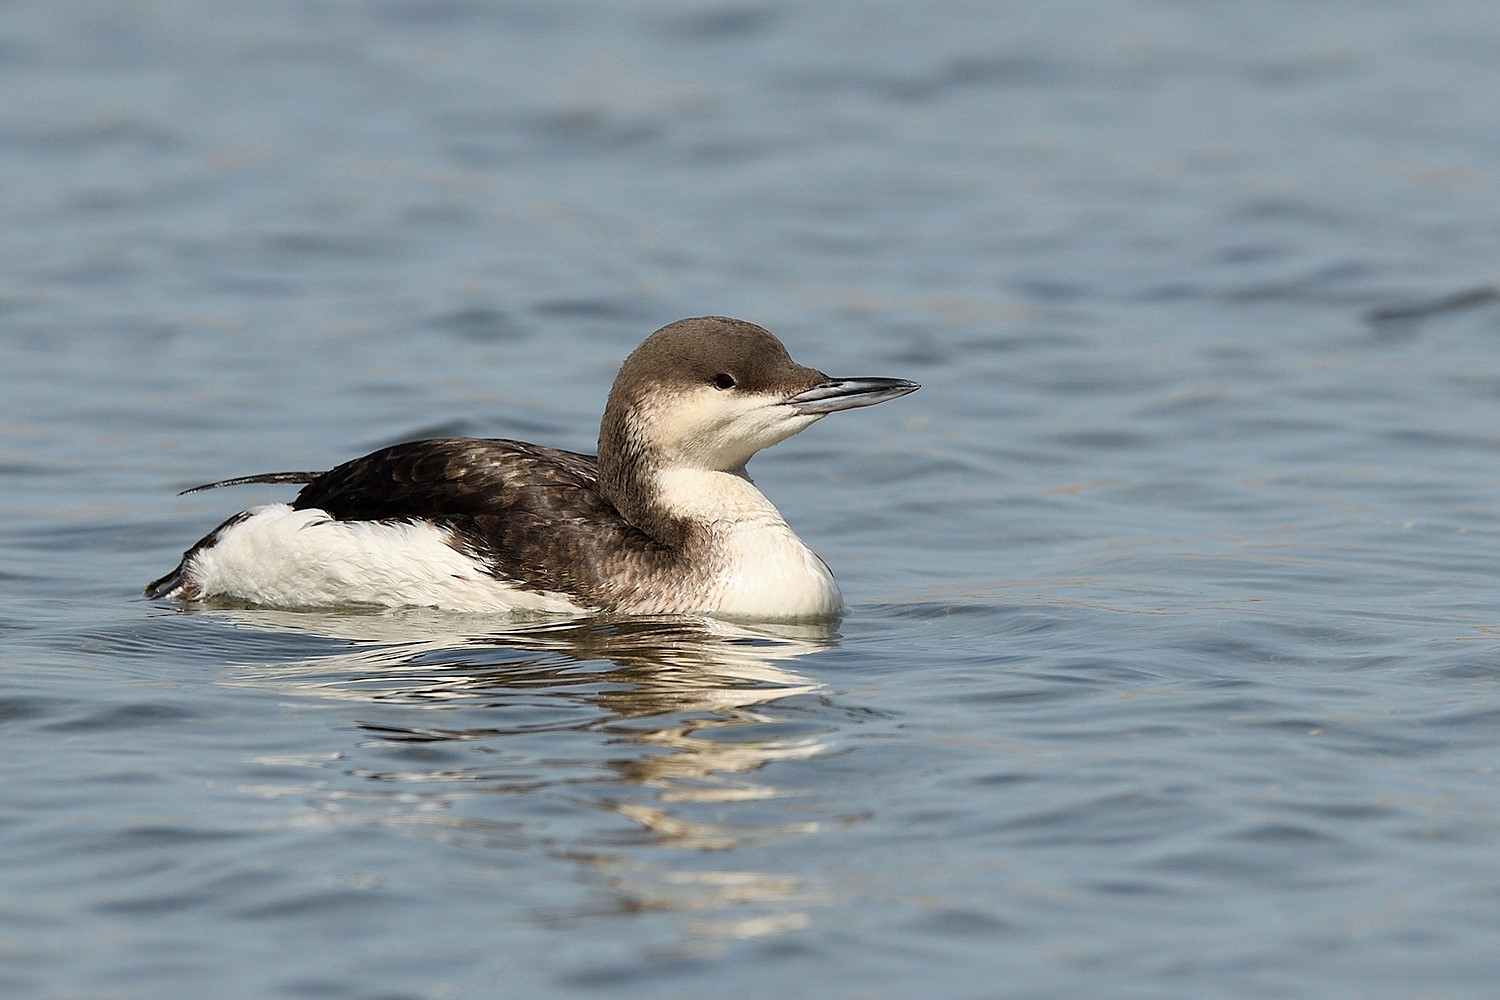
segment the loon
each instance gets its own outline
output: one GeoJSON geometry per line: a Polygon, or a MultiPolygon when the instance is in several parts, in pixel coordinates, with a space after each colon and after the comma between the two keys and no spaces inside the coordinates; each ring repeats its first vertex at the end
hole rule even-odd
{"type": "Polygon", "coordinates": [[[184,493],[248,483],[302,484],[294,501],[250,508],[229,518],[189,549],[172,572],[146,586],[148,597],[190,602],[224,599],[271,607],[424,606],[457,611],[664,614],[789,621],[831,619],[842,610],[842,596],[826,564],[798,537],[745,473],[746,462],[757,452],[806,428],[829,413],[880,403],[916,391],[918,384],[895,378],[834,378],[794,362],[775,335],[747,321],[712,316],[680,320],[656,331],[626,358],[613,383],[601,421],[597,457],[508,439],[440,438],[395,444],[323,472],[266,473],[207,484],[184,493]]]}

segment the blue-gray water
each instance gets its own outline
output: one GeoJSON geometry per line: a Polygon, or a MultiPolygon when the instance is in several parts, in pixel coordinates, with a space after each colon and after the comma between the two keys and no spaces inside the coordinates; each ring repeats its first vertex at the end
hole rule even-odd
{"type": "Polygon", "coordinates": [[[1482,998],[1500,978],[1500,301],[1499,6],[1477,1],[1218,4],[1147,2],[407,2],[348,4],[12,0],[0,9],[0,988],[4,998],[451,998],[528,996],[858,998],[1482,998]],[[270,487],[176,497],[176,489],[240,473],[324,467],[386,442],[438,432],[514,436],[588,450],[613,367],[656,325],[710,311],[765,323],[808,365],[922,381],[918,395],[826,421],[755,460],[751,473],[839,575],[851,608],[835,631],[711,628],[673,621],[507,625],[467,616],[177,609],[138,596],[197,537],[239,506],[286,497],[270,487]]]}

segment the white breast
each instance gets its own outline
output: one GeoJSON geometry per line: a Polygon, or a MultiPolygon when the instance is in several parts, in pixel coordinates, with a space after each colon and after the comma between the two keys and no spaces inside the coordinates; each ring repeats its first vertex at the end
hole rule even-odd
{"type": "Polygon", "coordinates": [[[842,596],[826,564],[791,530],[772,503],[742,474],[690,469],[678,469],[658,473],[657,482],[662,502],[671,511],[707,527],[711,540],[711,553],[706,562],[714,569],[703,611],[729,617],[767,619],[827,618],[842,608],[842,596]]]}

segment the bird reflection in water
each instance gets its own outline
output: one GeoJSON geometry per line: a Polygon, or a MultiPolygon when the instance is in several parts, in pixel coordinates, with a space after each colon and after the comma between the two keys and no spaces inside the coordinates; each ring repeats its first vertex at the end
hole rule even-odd
{"type": "Polygon", "coordinates": [[[429,610],[345,613],[218,609],[236,626],[334,641],[323,655],[241,665],[228,683],[365,704],[352,726],[366,738],[337,755],[346,773],[378,787],[351,790],[367,823],[370,807],[390,810],[378,820],[435,832],[446,841],[494,849],[538,851],[580,866],[586,883],[606,893],[585,907],[548,911],[548,922],[647,912],[683,913],[682,928],[700,947],[706,942],[774,933],[805,925],[822,891],[800,878],[757,871],[742,859],[837,822],[813,791],[776,785],[764,772],[775,763],[812,759],[829,751],[829,737],[860,710],[829,705],[821,685],[789,669],[790,662],[837,644],[832,625],[739,624],[700,618],[588,618],[507,623],[429,610]]]}

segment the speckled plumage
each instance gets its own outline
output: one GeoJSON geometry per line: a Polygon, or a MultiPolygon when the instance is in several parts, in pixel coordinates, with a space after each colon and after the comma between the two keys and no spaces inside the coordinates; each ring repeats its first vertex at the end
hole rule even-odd
{"type": "Polygon", "coordinates": [[[641,601],[631,584],[671,572],[688,556],[691,545],[671,549],[628,522],[599,491],[596,457],[511,440],[450,438],[416,441],[387,448],[335,468],[302,488],[292,507],[319,508],[339,520],[427,520],[453,533],[454,544],[485,566],[495,577],[524,589],[573,595],[584,607],[621,608],[641,601]]]}

